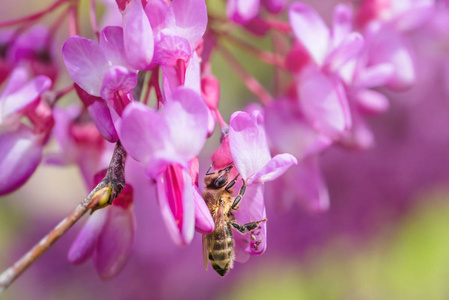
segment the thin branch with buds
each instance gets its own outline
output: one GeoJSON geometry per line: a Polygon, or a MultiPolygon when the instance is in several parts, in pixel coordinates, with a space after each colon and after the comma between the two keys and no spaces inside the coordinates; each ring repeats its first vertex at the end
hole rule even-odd
{"type": "Polygon", "coordinates": [[[125,185],[124,171],[127,153],[118,141],[115,147],[113,155],[105,177],[73,211],[57,225],[29,251],[23,256],[12,266],[0,274],[0,294],[9,286],[32,264],[47,250],[67,231],[90,209],[93,211],[111,204],[113,200],[117,197],[125,185]]]}

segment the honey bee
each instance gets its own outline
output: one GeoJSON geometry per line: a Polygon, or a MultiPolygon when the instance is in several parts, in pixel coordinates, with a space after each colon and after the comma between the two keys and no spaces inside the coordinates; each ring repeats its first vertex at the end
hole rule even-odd
{"type": "MultiPolygon", "coordinates": [[[[223,276],[232,268],[235,257],[234,250],[234,240],[232,232],[232,227],[244,234],[251,231],[251,238],[255,240],[254,230],[260,228],[259,223],[267,221],[266,219],[241,225],[237,223],[232,211],[237,209],[246,189],[245,181],[242,178],[243,184],[237,196],[233,198],[233,192],[231,189],[236,183],[239,175],[236,175],[234,179],[229,182],[229,175],[233,165],[232,164],[222,169],[214,172],[210,172],[212,165],[207,172],[204,180],[206,188],[203,193],[203,197],[212,215],[215,225],[215,229],[211,234],[203,235],[203,261],[207,271],[209,259],[213,268],[219,275],[223,276]]],[[[262,241],[260,240],[256,242],[256,247],[262,241]]]]}

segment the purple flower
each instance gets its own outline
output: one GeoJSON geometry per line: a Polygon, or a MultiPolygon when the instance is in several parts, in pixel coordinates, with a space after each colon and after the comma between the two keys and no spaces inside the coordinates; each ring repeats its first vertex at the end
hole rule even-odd
{"type": "MultiPolygon", "coordinates": [[[[167,100],[161,112],[155,111],[140,103],[133,103],[124,110],[122,125],[119,131],[120,139],[128,153],[136,160],[146,166],[148,176],[157,182],[157,196],[162,214],[170,235],[177,245],[186,245],[192,240],[195,226],[195,210],[203,212],[206,219],[201,220],[206,225],[201,232],[210,232],[213,227],[213,221],[205,203],[201,201],[195,202],[194,192],[192,179],[189,174],[190,162],[200,151],[205,141],[207,132],[207,108],[199,94],[189,88],[178,88],[167,100]],[[202,206],[195,209],[195,204],[202,206]]],[[[201,226],[201,223],[197,222],[196,227],[201,226]]],[[[197,217],[201,215],[197,213],[197,217]]]]}
{"type": "Polygon", "coordinates": [[[153,59],[154,45],[154,41],[152,28],[143,8],[141,0],[132,0],[127,3],[126,8],[122,11],[123,21],[123,33],[124,49],[127,60],[132,67],[139,70],[148,70],[153,59]]]}
{"type": "Polygon", "coordinates": [[[346,96],[342,82],[337,73],[347,62],[360,54],[364,46],[364,39],[360,34],[348,31],[348,22],[351,18],[351,12],[349,8],[343,5],[338,5],[334,12],[334,24],[332,32],[316,11],[303,3],[296,2],[291,5],[289,12],[290,23],[296,38],[300,46],[296,46],[293,50],[302,54],[303,59],[299,61],[300,65],[296,67],[296,75],[297,91],[301,109],[308,120],[316,129],[333,139],[337,139],[352,125],[346,96]]]}
{"type": "MultiPolygon", "coordinates": [[[[247,189],[239,208],[235,213],[236,218],[240,222],[258,221],[266,218],[265,206],[263,197],[264,183],[275,179],[281,175],[291,166],[298,164],[295,157],[286,153],[277,155],[272,158],[268,147],[264,126],[264,119],[262,115],[259,111],[255,111],[250,114],[243,112],[235,112],[231,117],[229,131],[229,147],[235,167],[247,185],[247,189]]],[[[262,221],[259,236],[263,240],[260,244],[256,246],[257,241],[236,235],[237,250],[240,255],[261,254],[266,250],[266,224],[262,221]]]]}
{"type": "MultiPolygon", "coordinates": [[[[200,85],[200,72],[198,55],[195,50],[201,41],[207,26],[207,9],[204,0],[185,1],[179,0],[174,0],[167,9],[163,23],[160,18],[155,21],[158,25],[158,32],[156,38],[157,42],[155,46],[154,62],[161,64],[164,78],[164,88],[167,96],[178,87],[182,85],[193,89],[198,92],[201,92],[200,85]]],[[[160,16],[164,14],[164,7],[159,5],[160,16]]],[[[149,17],[155,17],[153,12],[149,17]]],[[[150,2],[147,6],[151,5],[150,2]]]]}
{"type": "Polygon", "coordinates": [[[41,75],[27,82],[28,74],[23,68],[17,68],[13,72],[0,97],[0,195],[7,194],[15,190],[25,183],[35,170],[40,162],[42,155],[42,148],[48,139],[48,135],[53,125],[53,118],[50,110],[44,102],[40,101],[40,97],[51,85],[51,81],[48,77],[41,75]],[[21,122],[25,116],[31,123],[31,128],[21,122]]]}
{"type": "Polygon", "coordinates": [[[100,44],[90,40],[77,36],[72,37],[67,40],[63,47],[63,58],[67,69],[71,77],[78,86],[89,95],[85,95],[79,91],[80,96],[88,107],[92,105],[89,110],[100,131],[106,139],[112,142],[117,141],[117,136],[114,128],[111,128],[111,114],[114,116],[121,116],[123,110],[132,100],[132,90],[135,86],[137,82],[137,71],[129,64],[125,55],[125,50],[123,36],[123,29],[119,27],[106,27],[102,32],[100,38],[100,44]],[[110,113],[107,112],[107,105],[98,100],[99,96],[108,103],[110,109],[110,113]],[[88,96],[98,97],[96,99],[88,96]]]}
{"type": "Polygon", "coordinates": [[[120,194],[108,208],[97,211],[91,216],[82,229],[73,243],[68,254],[68,260],[74,264],[80,264],[84,262],[93,255],[93,262],[98,275],[103,279],[109,279],[115,277],[124,267],[132,251],[135,235],[135,217],[132,209],[133,197],[133,189],[128,183],[120,194]]]}
{"type": "Polygon", "coordinates": [[[46,163],[60,165],[64,165],[74,163],[78,165],[87,187],[90,189],[94,188],[94,176],[98,171],[107,167],[112,153],[113,147],[113,143],[106,143],[93,123],[85,121],[87,113],[81,109],[78,105],[73,104],[65,108],[55,107],[53,111],[55,120],[55,124],[52,133],[58,143],[59,149],[46,155],[46,163]]]}

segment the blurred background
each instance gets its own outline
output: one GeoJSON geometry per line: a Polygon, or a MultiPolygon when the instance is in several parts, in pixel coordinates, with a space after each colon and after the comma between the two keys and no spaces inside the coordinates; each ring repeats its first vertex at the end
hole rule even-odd
{"type": "MultiPolygon", "coordinates": [[[[223,279],[212,270],[205,271],[202,262],[201,235],[197,233],[191,245],[181,248],[175,246],[168,235],[155,200],[155,193],[153,189],[135,191],[135,210],[138,224],[135,249],[127,265],[115,280],[103,281],[96,274],[91,261],[79,266],[73,266],[67,260],[67,252],[87,216],[66,234],[5,292],[2,299],[257,299],[449,299],[449,133],[449,99],[443,79],[444,66],[449,50],[449,29],[436,39],[429,24],[412,34],[411,41],[416,52],[417,82],[411,90],[399,93],[383,91],[390,98],[391,110],[369,120],[377,141],[373,149],[358,152],[334,147],[323,154],[322,165],[324,176],[329,189],[331,204],[328,212],[317,214],[307,213],[299,203],[291,202],[285,192],[280,193],[278,181],[271,182],[266,191],[268,223],[268,248],[262,256],[253,257],[245,264],[236,263],[233,270],[223,279]]],[[[4,270],[36,243],[83,199],[87,192],[76,166],[60,167],[41,165],[24,187],[0,200],[0,269],[4,270]]],[[[212,69],[221,82],[221,112],[227,121],[233,111],[242,109],[246,104],[257,101],[220,56],[215,55],[212,69]]],[[[269,88],[273,85],[273,69],[242,52],[234,51],[237,57],[251,73],[269,88]]],[[[51,1],[32,2],[21,0],[2,4],[0,22],[35,11],[51,1]]],[[[219,134],[215,133],[207,143],[200,159],[200,174],[204,174],[210,162],[210,155],[219,144],[219,134]]],[[[307,1],[328,21],[337,1],[307,1]]],[[[269,38],[259,39],[240,32],[242,37],[258,45],[269,47],[269,38]]],[[[64,78],[57,83],[62,87],[67,85],[68,79],[64,78]]],[[[221,2],[212,8],[217,11],[225,7],[221,2]]],[[[65,41],[62,32],[59,49],[65,41]]],[[[136,173],[134,180],[145,180],[136,173]]]]}

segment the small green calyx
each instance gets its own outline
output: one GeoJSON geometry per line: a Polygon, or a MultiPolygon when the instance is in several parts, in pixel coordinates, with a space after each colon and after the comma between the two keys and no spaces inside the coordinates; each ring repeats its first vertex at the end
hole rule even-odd
{"type": "Polygon", "coordinates": [[[108,186],[105,187],[99,190],[93,195],[93,198],[92,205],[88,207],[91,209],[92,214],[95,210],[103,208],[109,205],[112,192],[112,188],[108,186]]]}

